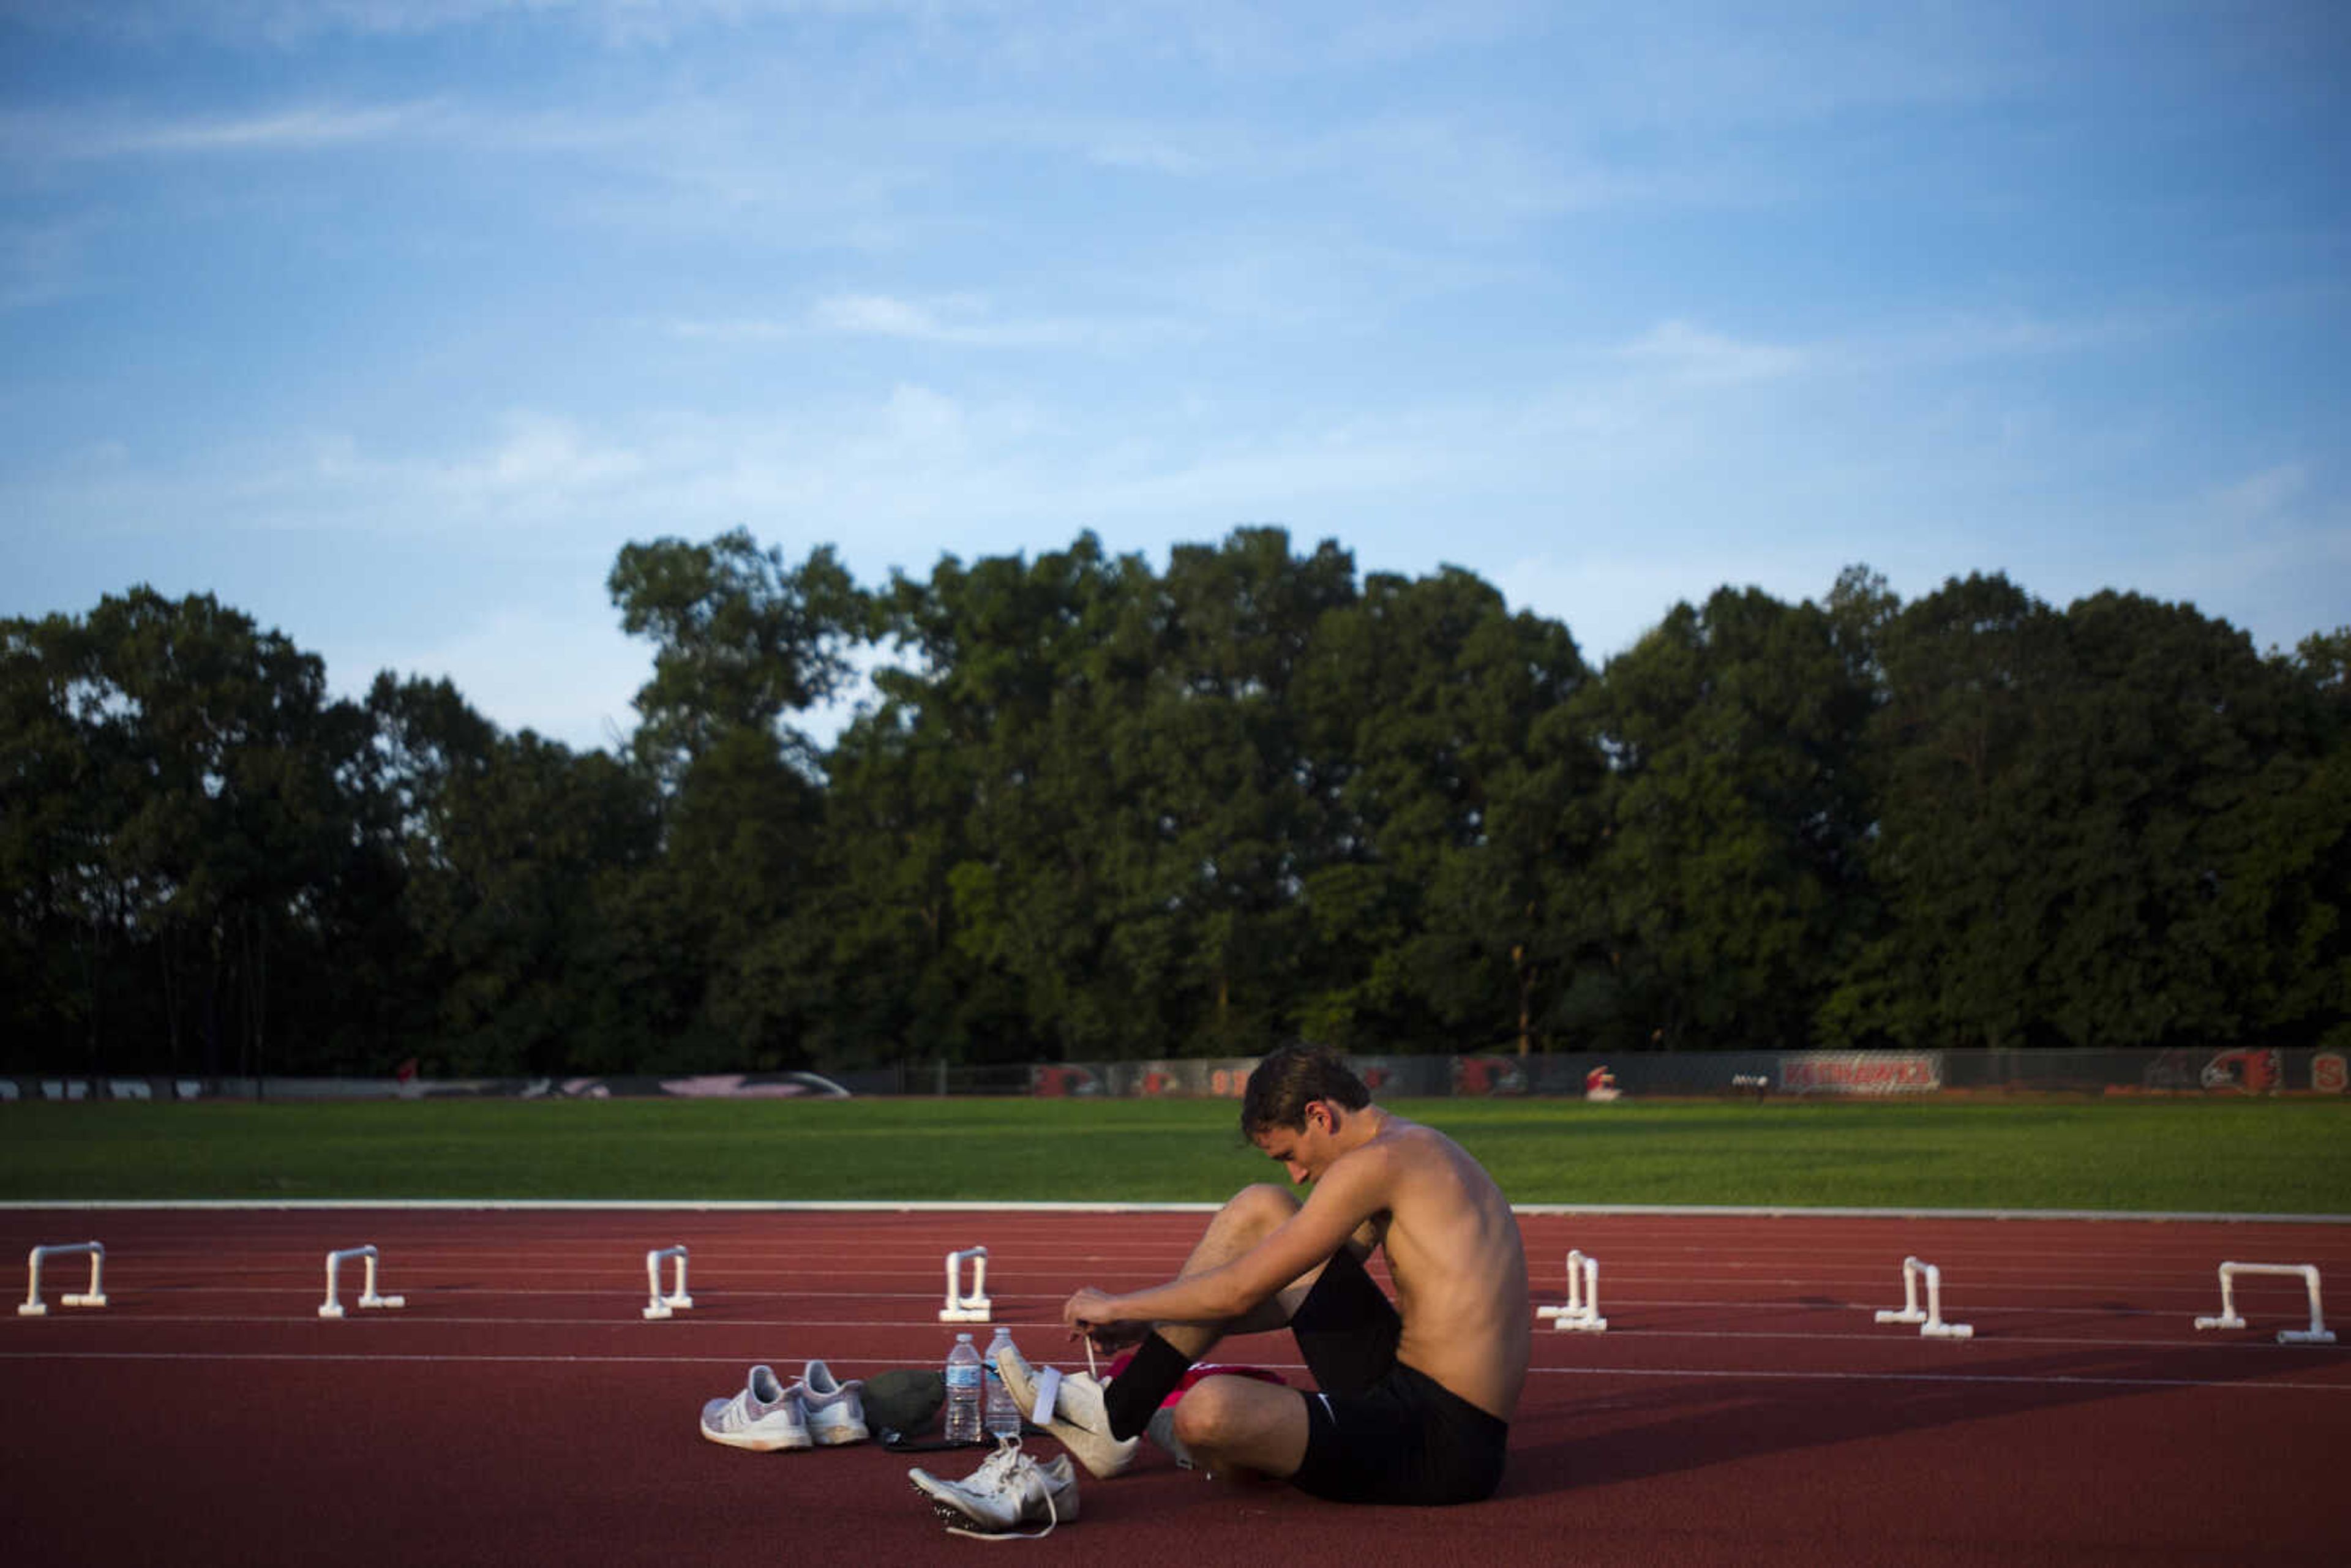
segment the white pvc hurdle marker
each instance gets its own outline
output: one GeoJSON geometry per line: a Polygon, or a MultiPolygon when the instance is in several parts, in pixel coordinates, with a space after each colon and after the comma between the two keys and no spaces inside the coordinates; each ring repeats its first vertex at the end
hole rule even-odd
{"type": "Polygon", "coordinates": [[[1906,1305],[1901,1311],[1882,1310],[1876,1312],[1876,1321],[1881,1323],[1919,1323],[1921,1337],[1957,1339],[1972,1338],[1971,1325],[1945,1322],[1941,1317],[1939,1302],[1940,1278],[1938,1269],[1914,1257],[1906,1257],[1903,1263],[1906,1305]],[[1918,1282],[1922,1274],[1926,1281],[1927,1307],[1921,1312],[1918,1301],[1918,1282]]]}
{"type": "Polygon", "coordinates": [[[1565,1306],[1538,1308],[1538,1320],[1552,1322],[1554,1331],[1605,1332],[1608,1321],[1597,1314],[1597,1260],[1573,1249],[1567,1255],[1568,1300],[1565,1306]]]}
{"type": "Polygon", "coordinates": [[[695,1304],[687,1290],[687,1249],[683,1243],[647,1251],[645,1260],[648,1281],[649,1301],[642,1314],[646,1320],[659,1320],[670,1318],[675,1309],[691,1309],[695,1304]],[[673,1290],[667,1296],[663,1295],[660,1287],[660,1265],[664,1259],[674,1259],[673,1290]]]}
{"type": "Polygon", "coordinates": [[[2311,1322],[2307,1330],[2281,1330],[2275,1337],[2278,1343],[2335,1343],[2335,1336],[2324,1324],[2319,1271],[2314,1264],[2287,1265],[2224,1261],[2218,1267],[2222,1302],[2219,1317],[2199,1317],[2193,1322],[2196,1330],[2245,1328],[2245,1320],[2238,1314],[2234,1302],[2234,1281],[2239,1274],[2272,1275],[2302,1278],[2306,1285],[2311,1322]]]}
{"type": "Polygon", "coordinates": [[[318,1312],[321,1318],[340,1319],[346,1314],[338,1299],[339,1269],[345,1260],[356,1259],[363,1260],[362,1289],[356,1304],[362,1308],[401,1308],[405,1306],[404,1297],[379,1295],[376,1289],[378,1260],[378,1248],[369,1245],[329,1251],[326,1259],[326,1296],[318,1312]]]}
{"type": "Polygon", "coordinates": [[[43,1260],[48,1257],[87,1253],[90,1260],[90,1277],[86,1293],[60,1295],[60,1304],[71,1307],[104,1307],[108,1303],[102,1290],[103,1245],[96,1240],[79,1243],[35,1246],[28,1254],[28,1293],[26,1301],[17,1307],[18,1316],[45,1316],[47,1310],[39,1294],[43,1260]]]}
{"type": "Polygon", "coordinates": [[[987,1250],[984,1245],[948,1252],[946,1258],[946,1303],[937,1317],[941,1322],[990,1322],[992,1302],[985,1291],[985,1281],[987,1250]],[[971,1284],[967,1293],[961,1288],[961,1265],[964,1260],[971,1260],[971,1284]]]}

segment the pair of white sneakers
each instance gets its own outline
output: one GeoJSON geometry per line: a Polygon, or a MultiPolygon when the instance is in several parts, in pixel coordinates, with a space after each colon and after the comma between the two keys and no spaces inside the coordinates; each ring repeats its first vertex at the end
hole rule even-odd
{"type": "Polygon", "coordinates": [[[869,1437],[860,1397],[862,1380],[838,1381],[821,1359],[807,1362],[801,1378],[787,1386],[766,1364],[751,1367],[745,1388],[731,1397],[707,1400],[701,1414],[701,1432],[710,1441],[753,1451],[777,1451],[845,1445],[865,1440],[869,1437]]]}

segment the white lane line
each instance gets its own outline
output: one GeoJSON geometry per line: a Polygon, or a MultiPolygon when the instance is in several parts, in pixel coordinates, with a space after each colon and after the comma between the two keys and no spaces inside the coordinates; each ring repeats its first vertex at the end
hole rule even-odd
{"type": "MultiPolygon", "coordinates": [[[[933,1326],[922,1322],[898,1320],[699,1316],[681,1317],[651,1330],[619,1312],[611,1318],[447,1315],[423,1313],[368,1320],[353,1332],[422,1333],[439,1329],[561,1331],[586,1333],[651,1333],[674,1338],[696,1330],[712,1333],[931,1333],[933,1326]]],[[[2129,1354],[2237,1353],[2284,1360],[2330,1354],[2320,1347],[2277,1344],[2267,1337],[2235,1340],[2203,1337],[2132,1339],[2002,1333],[1988,1342],[2001,1351],[2042,1349],[2099,1350],[2129,1354]]],[[[1876,1347],[1894,1352],[1908,1347],[1907,1337],[1881,1329],[1816,1332],[1660,1328],[1628,1330],[1621,1341],[1653,1349],[1687,1342],[1762,1343],[1876,1347]]],[[[206,1314],[89,1317],[73,1322],[92,1330],[169,1332],[177,1329],[277,1329],[318,1326],[314,1312],[294,1315],[206,1314]]],[[[1536,1366],[1535,1371],[1656,1375],[1657,1370],[1589,1365],[1573,1368],[1536,1366]]],[[[1058,1330],[1060,1323],[1043,1318],[1008,1316],[998,1320],[1008,1328],[1058,1330]]],[[[38,1359],[42,1351],[0,1351],[0,1358],[38,1359]]],[[[27,1327],[27,1333],[52,1331],[27,1327]]]]}
{"type": "Polygon", "coordinates": [[[2028,1386],[2080,1386],[2111,1388],[2183,1388],[2308,1392],[2351,1396],[2351,1383],[2306,1382],[2279,1379],[2212,1379],[1947,1372],[1900,1372],[1633,1368],[1535,1368],[1531,1373],[1570,1376],[1746,1381],[1818,1381],[1875,1383],[1921,1383],[2028,1386]]]}
{"type": "MultiPolygon", "coordinates": [[[[246,1321],[231,1315],[171,1313],[170,1305],[202,1296],[275,1297],[315,1292],[315,1284],[306,1278],[299,1282],[215,1285],[135,1284],[116,1289],[117,1306],[131,1308],[88,1322],[246,1321]]],[[[1826,1318],[1869,1312],[1886,1303],[1876,1297],[1842,1301],[1648,1297],[1612,1293],[1611,1305],[1616,1311],[1691,1316],[1727,1313],[1826,1318]]],[[[423,1306],[436,1300],[461,1306],[469,1302],[618,1300],[636,1294],[625,1286],[589,1288],[526,1288],[403,1278],[407,1290],[423,1306]]],[[[833,1291],[747,1287],[734,1275],[722,1283],[700,1287],[712,1304],[848,1301],[936,1301],[938,1291],[833,1291]]],[[[2067,1305],[1989,1301],[1971,1295],[1969,1312],[1983,1318],[2067,1318],[2121,1321],[2161,1320],[2189,1315],[2186,1309],[2151,1305],[2067,1305]]],[[[1653,1335],[1739,1334],[1666,1324],[1628,1325],[1629,1329],[1653,1335]]],[[[1001,1291],[998,1293],[1016,1302],[1025,1294],[1042,1306],[1061,1293],[1058,1287],[1032,1291],[1001,1291]]],[[[564,1320],[434,1317],[435,1322],[535,1322],[564,1320]]],[[[1539,1285],[1529,1305],[1562,1292],[1539,1285]]],[[[2206,1338],[2179,1343],[2210,1348],[2228,1343],[2206,1338]]],[[[1817,1333],[1772,1332],[1767,1337],[1810,1338],[1817,1333]]],[[[2190,1294],[2199,1302],[2212,1293],[2208,1283],[2190,1294]]],[[[2003,1332],[2002,1339],[2029,1337],[2003,1332]]]]}
{"type": "MultiPolygon", "coordinates": [[[[1529,1375],[1592,1379],[1627,1378],[1674,1381],[1952,1385],[2026,1387],[2073,1387],[2111,1389],[2199,1389],[2227,1392],[2294,1393],[2351,1396],[2351,1385],[2274,1379],[2199,1379],[2101,1375],[1675,1368],[1671,1369],[1532,1367],[1529,1375]]],[[[289,1364],[319,1364],[664,1365],[739,1364],[740,1356],[582,1354],[465,1354],[228,1352],[0,1352],[0,1362],[289,1364]]],[[[1303,1372],[1299,1364],[1268,1363],[1274,1370],[1303,1372]]]]}
{"type": "MultiPolygon", "coordinates": [[[[1068,1214],[1171,1215],[1216,1213],[1222,1202],[1113,1202],[915,1199],[837,1200],[679,1200],[410,1198],[241,1198],[234,1199],[0,1199],[0,1211],[138,1211],[300,1212],[385,1211],[854,1214],[1049,1216],[1068,1214]]],[[[1976,1208],[1781,1205],[1745,1206],[1531,1203],[1512,1206],[1520,1217],[1595,1217],[1721,1218],[2051,1221],[2127,1224],[2351,1225],[2351,1214],[1976,1208]]]]}

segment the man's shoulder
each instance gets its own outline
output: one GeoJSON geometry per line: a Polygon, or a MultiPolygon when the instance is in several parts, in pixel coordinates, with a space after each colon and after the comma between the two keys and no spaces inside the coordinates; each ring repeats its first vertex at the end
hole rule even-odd
{"type": "Polygon", "coordinates": [[[1493,1180],[1475,1156],[1444,1132],[1419,1124],[1395,1119],[1381,1135],[1364,1145],[1362,1153],[1381,1149],[1386,1181],[1391,1185],[1421,1186],[1417,1178],[1425,1175],[1433,1180],[1432,1195],[1452,1193],[1463,1183],[1491,1186],[1493,1180]]]}
{"type": "Polygon", "coordinates": [[[1333,1165],[1347,1164],[1364,1170],[1405,1171],[1426,1162],[1448,1158],[1458,1145],[1437,1130],[1387,1113],[1375,1134],[1344,1155],[1333,1165]]]}
{"type": "Polygon", "coordinates": [[[1443,1154],[1458,1146],[1450,1138],[1435,1128],[1389,1113],[1378,1134],[1366,1145],[1366,1148],[1385,1146],[1394,1157],[1411,1159],[1443,1154]]]}

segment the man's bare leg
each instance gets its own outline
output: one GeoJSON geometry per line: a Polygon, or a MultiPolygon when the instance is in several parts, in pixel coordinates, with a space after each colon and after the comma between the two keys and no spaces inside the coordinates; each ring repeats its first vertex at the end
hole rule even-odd
{"type": "MultiPolygon", "coordinates": [[[[1286,1289],[1239,1319],[1123,1325],[1114,1335],[1094,1334],[1094,1343],[1103,1348],[1134,1345],[1132,1361],[1103,1391],[1112,1435],[1123,1438],[1141,1433],[1194,1364],[1228,1333],[1270,1331],[1285,1324],[1294,1303],[1286,1289]]],[[[1215,1214],[1178,1276],[1188,1277],[1214,1269],[1245,1253],[1298,1210],[1298,1201],[1281,1187],[1261,1185],[1244,1188],[1215,1214]]]]}
{"type": "Polygon", "coordinates": [[[1282,1479],[1295,1474],[1303,1463],[1311,1431],[1306,1397],[1299,1390],[1247,1377],[1220,1375],[1204,1378],[1186,1392],[1174,1410],[1173,1435],[1195,1466],[1221,1478],[1246,1471],[1282,1479]]]}
{"type": "MultiPolygon", "coordinates": [[[[1209,1377],[1195,1385],[1176,1407],[1174,1435],[1193,1461],[1228,1474],[1242,1469],[1279,1477],[1293,1473],[1303,1456],[1309,1428],[1302,1397],[1294,1390],[1249,1378],[1209,1377]]],[[[1270,1332],[1286,1326],[1322,1273],[1319,1265],[1242,1317],[1213,1322],[1160,1322],[1151,1328],[1175,1357],[1155,1351],[1147,1341],[1121,1383],[1141,1372],[1146,1382],[1130,1388],[1122,1401],[1113,1382],[1114,1430],[1138,1429],[1147,1415],[1138,1398],[1154,1408],[1187,1366],[1199,1361],[1228,1334],[1270,1332]]],[[[1245,1188],[1217,1211],[1178,1276],[1188,1277],[1215,1269],[1248,1251],[1298,1211],[1299,1200],[1287,1189],[1268,1184],[1245,1188]]]]}
{"type": "MultiPolygon", "coordinates": [[[[1245,1253],[1297,1211],[1301,1203],[1287,1188],[1262,1183],[1243,1188],[1216,1214],[1178,1275],[1186,1278],[1210,1270],[1245,1253]]],[[[1228,1334],[1269,1332],[1284,1327],[1320,1274],[1319,1267],[1240,1318],[1213,1322],[1163,1322],[1154,1325],[1159,1334],[1190,1361],[1196,1362],[1228,1334]]]]}

